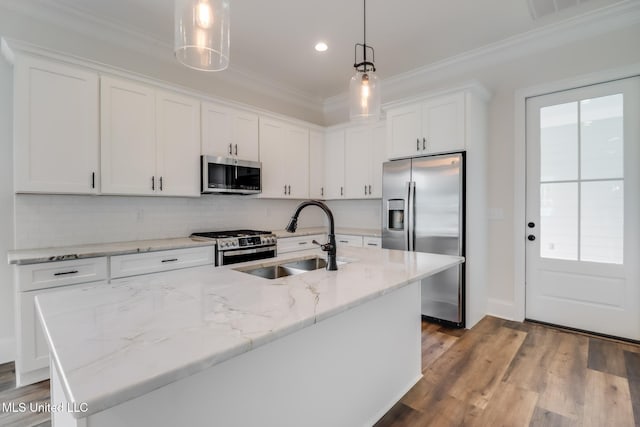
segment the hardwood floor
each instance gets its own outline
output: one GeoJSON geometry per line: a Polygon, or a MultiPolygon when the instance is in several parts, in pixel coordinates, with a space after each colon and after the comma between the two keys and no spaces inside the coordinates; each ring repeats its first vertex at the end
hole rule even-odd
{"type": "Polygon", "coordinates": [[[46,412],[35,412],[29,411],[29,406],[32,402],[35,405],[50,402],[50,396],[49,381],[44,381],[24,387],[15,388],[15,374],[14,363],[7,363],[0,365],[0,426],[5,427],[51,427],[50,413],[46,412]],[[27,410],[24,412],[14,411],[16,412],[6,411],[2,405],[14,403],[16,408],[22,403],[26,405],[27,410]]]}
{"type": "MultiPolygon", "coordinates": [[[[423,378],[375,425],[379,427],[515,426],[613,426],[640,426],[640,346],[572,333],[537,324],[512,322],[487,316],[471,330],[457,330],[423,322],[422,337],[423,378]]],[[[49,402],[49,381],[16,389],[13,363],[0,365],[0,402],[49,402]]],[[[42,427],[51,425],[48,413],[13,413],[1,411],[0,426],[42,427]]]]}
{"type": "Polygon", "coordinates": [[[640,346],[568,332],[538,324],[513,322],[486,316],[477,326],[467,331],[454,330],[423,322],[423,378],[377,423],[375,427],[434,426],[440,427],[453,426],[640,426],[640,346]]]}

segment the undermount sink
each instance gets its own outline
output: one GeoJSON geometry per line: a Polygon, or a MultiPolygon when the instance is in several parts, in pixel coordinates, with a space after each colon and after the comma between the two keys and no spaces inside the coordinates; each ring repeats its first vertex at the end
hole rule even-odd
{"type": "Polygon", "coordinates": [[[327,263],[325,259],[318,257],[298,259],[285,261],[275,265],[255,267],[241,267],[234,270],[268,279],[275,279],[303,273],[319,269],[326,268],[327,263]]]}

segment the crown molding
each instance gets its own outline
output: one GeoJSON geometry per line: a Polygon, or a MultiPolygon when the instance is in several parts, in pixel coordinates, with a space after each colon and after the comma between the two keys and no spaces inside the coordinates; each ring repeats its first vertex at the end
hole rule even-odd
{"type": "MultiPolygon", "coordinates": [[[[32,2],[21,0],[3,0],[0,7],[25,16],[31,19],[39,20],[107,43],[131,51],[169,63],[174,63],[173,45],[157,38],[156,36],[133,30],[117,23],[56,2],[32,2]]],[[[290,87],[282,83],[263,78],[257,74],[235,66],[231,66],[223,72],[215,73],[222,83],[241,86],[259,94],[322,114],[322,98],[290,87]]]]}
{"type": "MultiPolygon", "coordinates": [[[[640,20],[640,1],[628,0],[623,2],[593,11],[556,23],[552,24],[476,49],[421,67],[382,80],[383,96],[385,100],[385,107],[413,92],[420,91],[458,69],[470,70],[514,59],[543,50],[639,24],[640,20]]],[[[325,117],[334,112],[345,110],[348,106],[348,96],[346,92],[324,99],[323,110],[325,117]]]]}

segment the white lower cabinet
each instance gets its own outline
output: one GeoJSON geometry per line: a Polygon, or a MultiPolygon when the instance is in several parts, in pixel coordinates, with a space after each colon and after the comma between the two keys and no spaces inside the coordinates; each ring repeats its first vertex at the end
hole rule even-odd
{"type": "Polygon", "coordinates": [[[49,351],[35,306],[35,297],[47,293],[79,288],[105,285],[107,281],[107,257],[34,264],[15,267],[15,299],[16,351],[16,386],[22,386],[34,383],[49,378],[49,351]]]}
{"type": "Polygon", "coordinates": [[[214,262],[214,246],[199,247],[160,251],[137,254],[131,254],[112,256],[111,261],[110,277],[113,279],[131,276],[154,273],[192,267],[207,265],[212,265],[214,262]]]}
{"type": "Polygon", "coordinates": [[[363,246],[366,248],[380,248],[382,247],[381,243],[381,239],[380,237],[376,237],[364,236],[363,239],[363,246]]]}
{"type": "Polygon", "coordinates": [[[338,247],[343,246],[363,247],[363,236],[355,235],[339,234],[335,234],[336,242],[338,247]]]}
{"type": "Polygon", "coordinates": [[[313,235],[278,238],[277,243],[277,250],[278,254],[281,254],[310,249],[318,247],[313,243],[313,239],[322,244],[326,243],[326,234],[315,234],[313,235]]]}

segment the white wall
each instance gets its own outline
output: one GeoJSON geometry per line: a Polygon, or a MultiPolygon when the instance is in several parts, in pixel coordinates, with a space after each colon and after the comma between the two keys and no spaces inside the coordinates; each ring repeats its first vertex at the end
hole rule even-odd
{"type": "MultiPolygon", "coordinates": [[[[15,202],[16,220],[15,224],[17,249],[137,240],[187,236],[193,232],[225,229],[246,228],[280,230],[285,228],[299,201],[259,199],[242,196],[209,195],[198,198],[131,197],[108,196],[17,195],[15,202]]],[[[314,227],[324,225],[323,213],[319,210],[304,210],[299,221],[299,227],[314,227]]]]}
{"type": "Polygon", "coordinates": [[[376,200],[342,200],[328,201],[327,204],[332,211],[334,218],[337,227],[351,227],[356,228],[381,229],[381,216],[382,212],[380,199],[376,200]]]}
{"type": "MultiPolygon", "coordinates": [[[[14,233],[13,229],[14,221],[14,207],[12,167],[12,123],[13,111],[12,106],[13,90],[12,67],[0,56],[0,256],[4,257],[7,251],[14,247],[14,233]]],[[[0,258],[0,364],[13,359],[14,350],[13,331],[13,280],[11,267],[3,260],[7,258],[0,258]]]]}

